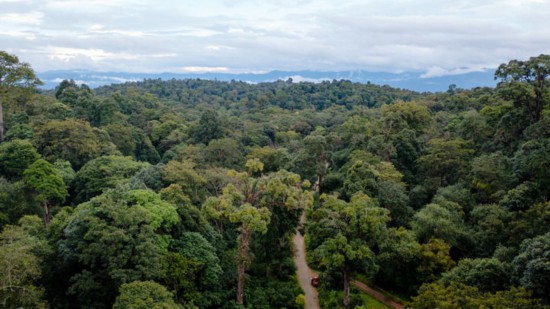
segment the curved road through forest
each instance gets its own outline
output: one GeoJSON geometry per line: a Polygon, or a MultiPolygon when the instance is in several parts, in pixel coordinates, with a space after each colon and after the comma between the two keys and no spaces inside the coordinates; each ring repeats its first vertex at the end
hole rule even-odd
{"type": "MultiPolygon", "coordinates": [[[[310,279],[318,274],[309,268],[307,264],[304,237],[298,230],[293,237],[294,253],[294,262],[296,266],[298,281],[305,295],[306,309],[316,309],[320,308],[318,300],[318,296],[316,288],[312,287],[310,279]]],[[[403,305],[395,302],[381,293],[371,288],[359,281],[354,280],[350,283],[360,290],[368,294],[374,298],[392,308],[399,309],[404,309],[403,305]]],[[[303,223],[305,219],[305,213],[301,218],[301,223],[303,223]]]]}
{"type": "Polygon", "coordinates": [[[320,308],[319,306],[317,290],[311,285],[310,281],[312,277],[316,275],[314,271],[309,268],[307,264],[304,237],[298,230],[293,237],[294,251],[294,262],[296,266],[297,272],[298,281],[305,295],[306,306],[304,307],[307,309],[316,309],[320,308]]]}

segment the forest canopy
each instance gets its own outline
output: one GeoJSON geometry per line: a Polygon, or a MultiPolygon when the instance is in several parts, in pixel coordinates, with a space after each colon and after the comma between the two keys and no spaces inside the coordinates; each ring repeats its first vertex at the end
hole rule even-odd
{"type": "Polygon", "coordinates": [[[454,307],[549,307],[550,295],[550,56],[544,55],[504,63],[495,71],[496,88],[460,89],[453,85],[444,93],[422,93],[383,86],[339,80],[318,83],[285,81],[254,84],[236,81],[150,79],[94,88],[65,79],[52,91],[35,89],[40,82],[29,64],[19,62],[18,57],[0,51],[0,270],[0,305],[4,307],[106,308],[149,307],[176,308],[301,308],[303,295],[295,275],[291,238],[297,228],[305,233],[309,266],[320,271],[319,299],[322,307],[354,307],[367,306],[359,291],[350,288],[350,280],[360,280],[398,296],[414,308],[454,307]],[[307,222],[299,223],[303,213],[307,222]]]}

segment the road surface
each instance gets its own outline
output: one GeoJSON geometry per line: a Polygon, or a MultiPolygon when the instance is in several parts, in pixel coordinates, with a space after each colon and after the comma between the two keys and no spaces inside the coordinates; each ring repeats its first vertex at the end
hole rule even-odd
{"type": "Polygon", "coordinates": [[[404,309],[403,305],[395,302],[388,297],[381,293],[371,288],[363,283],[359,281],[353,280],[351,284],[367,294],[368,294],[379,301],[395,309],[404,309]]]}
{"type": "MultiPolygon", "coordinates": [[[[306,309],[320,309],[317,291],[311,284],[311,278],[318,275],[308,267],[306,257],[305,243],[303,235],[298,230],[293,237],[294,255],[294,262],[296,266],[298,281],[305,295],[306,309]]],[[[371,288],[359,281],[353,280],[351,284],[381,302],[395,309],[404,309],[403,305],[395,302],[383,294],[371,288]]],[[[301,223],[303,223],[305,219],[305,214],[303,214],[301,218],[301,223]]]]}
{"type": "Polygon", "coordinates": [[[312,277],[318,275],[308,267],[306,258],[306,254],[304,238],[298,230],[293,237],[294,251],[294,262],[296,266],[296,270],[299,284],[303,291],[305,295],[306,306],[304,307],[307,309],[316,309],[320,308],[319,306],[317,290],[311,285],[310,281],[312,277]]]}

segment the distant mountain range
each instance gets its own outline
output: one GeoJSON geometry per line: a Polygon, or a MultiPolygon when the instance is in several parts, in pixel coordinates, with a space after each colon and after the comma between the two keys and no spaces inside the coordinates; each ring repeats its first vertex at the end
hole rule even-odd
{"type": "Polygon", "coordinates": [[[202,79],[226,81],[236,80],[253,83],[270,82],[292,78],[294,82],[306,81],[311,82],[319,82],[345,79],[354,82],[384,85],[423,92],[437,92],[446,91],[452,83],[459,88],[468,89],[487,86],[492,87],[497,85],[493,78],[495,70],[488,70],[481,72],[473,72],[461,74],[432,77],[424,77],[422,72],[414,72],[392,73],[360,71],[325,72],[313,71],[273,71],[265,73],[244,73],[240,74],[224,73],[139,73],[84,71],[57,70],[37,73],[45,84],[44,89],[54,89],[63,79],[72,79],[79,83],[84,83],[93,88],[109,84],[139,81],[146,79],[160,79],[164,80],[175,79],[202,79]]]}

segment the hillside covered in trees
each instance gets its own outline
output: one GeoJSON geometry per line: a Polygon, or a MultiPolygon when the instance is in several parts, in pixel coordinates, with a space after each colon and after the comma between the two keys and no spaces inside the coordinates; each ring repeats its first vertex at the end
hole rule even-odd
{"type": "Polygon", "coordinates": [[[452,85],[444,93],[420,93],[383,86],[337,81],[317,83],[282,81],[256,84],[202,80],[151,80],[113,85],[93,89],[66,79],[53,91],[39,91],[34,87],[40,84],[30,66],[21,62],[14,56],[0,51],[0,306],[10,308],[154,308],[303,308],[292,258],[291,238],[297,227],[305,232],[310,266],[320,271],[319,296],[322,308],[365,307],[364,299],[348,285],[355,277],[400,296],[414,308],[547,308],[550,300],[550,56],[544,55],[502,64],[494,74],[499,83],[496,88],[459,89],[452,85]],[[308,219],[304,225],[299,224],[303,212],[308,219]]]}

